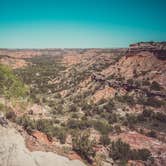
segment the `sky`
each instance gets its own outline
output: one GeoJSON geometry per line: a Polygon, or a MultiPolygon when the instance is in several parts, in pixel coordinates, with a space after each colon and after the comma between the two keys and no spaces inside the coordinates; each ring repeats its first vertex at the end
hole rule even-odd
{"type": "Polygon", "coordinates": [[[166,0],[0,0],[0,48],[105,48],[128,47],[129,44],[142,41],[166,41],[166,0]]]}

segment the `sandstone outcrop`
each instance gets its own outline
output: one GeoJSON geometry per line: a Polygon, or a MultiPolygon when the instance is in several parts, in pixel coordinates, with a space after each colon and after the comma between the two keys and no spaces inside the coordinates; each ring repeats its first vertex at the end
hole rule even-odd
{"type": "Polygon", "coordinates": [[[143,51],[148,51],[152,53],[158,58],[162,60],[166,60],[166,42],[138,42],[140,43],[131,44],[127,52],[128,55],[132,55],[143,51]]]}

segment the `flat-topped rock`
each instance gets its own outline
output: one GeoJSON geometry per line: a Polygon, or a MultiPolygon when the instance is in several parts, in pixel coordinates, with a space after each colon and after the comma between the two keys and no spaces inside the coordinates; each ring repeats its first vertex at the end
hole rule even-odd
{"type": "Polygon", "coordinates": [[[129,48],[132,49],[146,49],[161,50],[166,50],[166,42],[138,42],[140,43],[135,43],[130,45],[129,48]]]}

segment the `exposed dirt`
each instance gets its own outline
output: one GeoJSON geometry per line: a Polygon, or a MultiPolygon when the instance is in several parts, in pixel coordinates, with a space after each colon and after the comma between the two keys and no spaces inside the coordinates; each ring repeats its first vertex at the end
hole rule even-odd
{"type": "Polygon", "coordinates": [[[92,99],[94,102],[95,103],[96,103],[102,99],[104,99],[113,98],[116,92],[117,91],[113,88],[106,86],[106,87],[102,89],[97,91],[92,97],[92,99]]]}
{"type": "Polygon", "coordinates": [[[110,135],[110,139],[112,140],[116,140],[120,138],[122,140],[127,143],[132,147],[130,148],[137,149],[141,149],[145,148],[151,151],[151,152],[155,158],[160,159],[162,158],[162,162],[166,162],[166,143],[161,142],[156,139],[149,137],[146,136],[141,134],[134,131],[133,132],[129,131],[130,132],[125,132],[118,135],[110,135]]]}

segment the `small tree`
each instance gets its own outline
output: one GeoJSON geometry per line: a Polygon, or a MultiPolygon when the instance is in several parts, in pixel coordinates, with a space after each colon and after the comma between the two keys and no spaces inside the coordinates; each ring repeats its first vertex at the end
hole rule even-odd
{"type": "Polygon", "coordinates": [[[151,130],[151,131],[147,133],[147,136],[151,137],[156,138],[157,136],[156,132],[153,130],[151,130]]]}
{"type": "Polygon", "coordinates": [[[65,144],[67,135],[67,131],[65,129],[61,128],[60,130],[59,128],[59,132],[57,136],[57,137],[60,141],[61,144],[65,144]]]}
{"type": "Polygon", "coordinates": [[[22,97],[25,97],[28,91],[28,88],[24,85],[22,81],[18,79],[16,75],[15,76],[11,69],[7,66],[0,64],[0,95],[2,95],[4,97],[5,101],[5,110],[7,110],[7,103],[9,99],[14,99],[22,97]]]}
{"type": "Polygon", "coordinates": [[[155,81],[153,81],[150,88],[152,89],[150,90],[154,90],[159,91],[162,89],[160,85],[160,84],[155,81]]]}
{"type": "Polygon", "coordinates": [[[26,94],[28,89],[27,88],[17,77],[17,76],[13,74],[12,70],[8,67],[1,64],[0,65],[0,93],[5,96],[6,99],[15,98],[24,97],[26,94]]]}
{"type": "Polygon", "coordinates": [[[127,123],[128,127],[132,129],[133,127],[134,129],[134,125],[138,122],[137,116],[136,116],[133,114],[128,114],[126,115],[127,123]]]}
{"type": "Polygon", "coordinates": [[[137,149],[139,150],[134,149],[130,149],[130,145],[121,141],[121,139],[119,139],[115,142],[112,142],[111,148],[110,151],[110,157],[111,157],[115,160],[119,160],[120,162],[125,163],[129,160],[140,160],[147,161],[149,159],[153,159],[149,150],[147,149],[137,149]]]}
{"type": "Polygon", "coordinates": [[[112,142],[110,156],[115,160],[128,161],[130,152],[130,148],[129,144],[127,144],[121,141],[121,139],[119,139],[115,142],[112,142]]]}
{"type": "Polygon", "coordinates": [[[151,154],[149,150],[145,149],[139,149],[137,150],[131,150],[131,157],[129,157],[133,160],[141,160],[145,161],[151,158],[151,154]]]}
{"type": "Polygon", "coordinates": [[[106,135],[113,130],[112,126],[104,121],[98,120],[96,120],[91,123],[93,123],[93,127],[97,130],[103,135],[106,135]]]}
{"type": "Polygon", "coordinates": [[[84,132],[80,133],[82,132],[77,133],[76,137],[75,135],[72,141],[73,145],[73,150],[74,150],[78,153],[84,158],[90,162],[92,161],[92,157],[96,156],[95,155],[95,152],[93,148],[95,144],[95,141],[92,140],[92,141],[89,139],[90,135],[90,133],[86,131],[87,132],[84,132]]]}
{"type": "Polygon", "coordinates": [[[110,144],[110,140],[108,136],[109,135],[102,135],[100,138],[101,145],[102,143],[105,147],[106,146],[110,144]]]}
{"type": "Polygon", "coordinates": [[[145,109],[144,111],[143,109],[142,115],[145,117],[151,117],[153,113],[153,111],[151,110],[145,109]]]}

